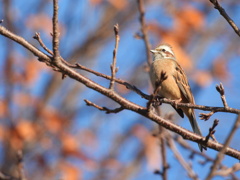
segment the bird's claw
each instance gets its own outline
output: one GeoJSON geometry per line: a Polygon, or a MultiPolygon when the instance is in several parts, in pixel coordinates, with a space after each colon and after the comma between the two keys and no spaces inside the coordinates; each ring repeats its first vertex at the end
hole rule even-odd
{"type": "Polygon", "coordinates": [[[175,100],[173,100],[173,105],[177,110],[178,108],[178,103],[182,101],[182,98],[175,100]]]}
{"type": "Polygon", "coordinates": [[[158,96],[154,96],[153,98],[152,105],[153,107],[157,107],[161,105],[163,103],[159,100],[163,98],[163,97],[158,96]]]}

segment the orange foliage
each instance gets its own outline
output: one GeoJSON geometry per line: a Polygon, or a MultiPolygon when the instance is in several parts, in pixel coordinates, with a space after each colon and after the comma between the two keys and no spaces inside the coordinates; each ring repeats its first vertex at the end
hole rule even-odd
{"type": "Polygon", "coordinates": [[[36,80],[38,77],[40,73],[40,71],[41,71],[47,67],[45,66],[44,65],[44,64],[34,60],[30,60],[25,62],[25,67],[24,82],[32,85],[36,80]]]}
{"type": "Polygon", "coordinates": [[[212,72],[214,77],[218,78],[219,80],[224,81],[228,80],[230,78],[230,74],[228,69],[227,67],[227,63],[228,61],[222,58],[217,58],[213,63],[212,72]]]}
{"type": "Polygon", "coordinates": [[[116,0],[108,0],[109,2],[110,3],[116,8],[120,10],[123,10],[126,6],[127,8],[128,2],[127,0],[120,0],[122,1],[116,0]]]}
{"type": "Polygon", "coordinates": [[[194,73],[193,78],[193,79],[199,86],[204,87],[209,86],[212,81],[212,76],[210,72],[201,70],[198,70],[198,71],[194,73]]]}
{"type": "Polygon", "coordinates": [[[68,154],[75,155],[78,153],[79,141],[73,136],[69,134],[64,133],[61,137],[62,147],[62,152],[63,150],[64,154],[68,154]]]}
{"type": "Polygon", "coordinates": [[[82,179],[81,174],[81,169],[80,169],[76,167],[71,164],[64,161],[63,161],[59,163],[60,165],[60,171],[63,175],[64,176],[60,179],[73,180],[78,180],[82,179]]]}
{"type": "Polygon", "coordinates": [[[41,112],[40,113],[42,118],[44,122],[44,124],[49,132],[53,133],[57,133],[61,131],[63,128],[64,130],[64,126],[65,124],[63,122],[63,118],[53,109],[50,107],[46,107],[48,108],[41,109],[41,112]]]}
{"type": "Polygon", "coordinates": [[[6,116],[6,114],[8,110],[8,108],[5,100],[0,100],[0,118],[4,118],[2,117],[6,116]]]}
{"type": "Polygon", "coordinates": [[[27,120],[21,120],[18,124],[17,123],[16,130],[18,134],[22,139],[26,141],[30,141],[34,139],[36,136],[36,132],[35,125],[31,122],[30,122],[27,120]]]}
{"type": "Polygon", "coordinates": [[[178,11],[176,11],[174,18],[175,22],[176,22],[175,26],[174,26],[176,30],[181,30],[181,26],[182,27],[185,29],[194,29],[198,30],[198,29],[203,27],[204,25],[204,14],[202,12],[195,8],[189,5],[188,5],[178,11]]]}
{"type": "Polygon", "coordinates": [[[102,1],[102,0],[90,0],[90,3],[94,6],[98,5],[103,2],[102,1]]]}
{"type": "Polygon", "coordinates": [[[151,22],[151,24],[149,24],[149,30],[157,35],[161,39],[161,43],[166,43],[170,44],[173,48],[177,58],[184,70],[189,71],[187,70],[192,70],[193,66],[191,59],[187,54],[183,48],[186,43],[188,42],[191,37],[192,33],[195,31],[199,31],[204,25],[204,18],[205,18],[203,13],[197,9],[191,6],[186,6],[183,8],[176,9],[172,11],[173,21],[173,27],[169,30],[164,29],[163,27],[159,26],[158,22],[151,22]]]}
{"type": "Polygon", "coordinates": [[[4,139],[4,137],[6,129],[4,126],[0,125],[0,141],[3,141],[4,139]]]}

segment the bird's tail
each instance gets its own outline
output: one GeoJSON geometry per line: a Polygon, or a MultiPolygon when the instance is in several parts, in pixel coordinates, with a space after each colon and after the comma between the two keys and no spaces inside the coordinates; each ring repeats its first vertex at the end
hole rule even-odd
{"type": "MultiPolygon", "coordinates": [[[[201,136],[202,136],[201,130],[200,129],[196,120],[196,116],[195,115],[194,110],[191,110],[190,117],[188,117],[191,124],[192,128],[194,132],[195,133],[201,136]]],[[[200,144],[198,144],[199,148],[202,153],[203,149],[207,150],[208,149],[204,146],[200,144]]]]}

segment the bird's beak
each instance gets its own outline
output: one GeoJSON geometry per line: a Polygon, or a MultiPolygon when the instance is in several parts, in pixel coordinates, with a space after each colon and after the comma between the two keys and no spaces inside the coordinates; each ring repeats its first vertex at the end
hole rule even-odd
{"type": "Polygon", "coordinates": [[[158,51],[154,50],[150,50],[150,52],[152,52],[154,54],[158,51]]]}

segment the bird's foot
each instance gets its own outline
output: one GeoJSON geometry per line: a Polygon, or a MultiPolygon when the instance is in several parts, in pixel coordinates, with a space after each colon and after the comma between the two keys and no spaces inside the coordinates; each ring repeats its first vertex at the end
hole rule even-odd
{"type": "Polygon", "coordinates": [[[154,97],[153,95],[152,106],[155,107],[159,106],[163,103],[160,101],[163,97],[161,97],[157,95],[155,95],[154,97]]]}
{"type": "Polygon", "coordinates": [[[178,103],[182,101],[182,98],[175,100],[173,100],[173,104],[172,104],[177,110],[178,108],[178,103]]]}

